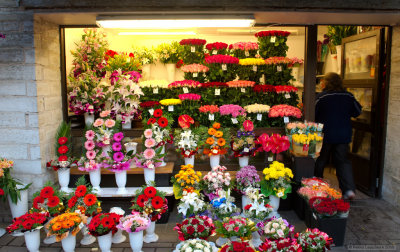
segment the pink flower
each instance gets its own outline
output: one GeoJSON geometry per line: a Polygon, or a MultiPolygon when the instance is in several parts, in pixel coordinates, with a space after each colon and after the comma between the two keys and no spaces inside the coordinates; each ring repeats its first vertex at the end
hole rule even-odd
{"type": "Polygon", "coordinates": [[[117,142],[121,142],[124,137],[124,136],[122,132],[117,132],[119,133],[115,133],[113,136],[113,140],[117,142]]]}
{"type": "Polygon", "coordinates": [[[255,84],[255,82],[251,81],[240,80],[236,81],[230,81],[226,83],[229,87],[253,87],[255,84]]]}
{"type": "Polygon", "coordinates": [[[111,128],[115,126],[115,121],[111,119],[107,119],[105,122],[105,126],[108,128],[111,128]]]}
{"type": "Polygon", "coordinates": [[[86,156],[89,160],[93,160],[96,156],[96,152],[92,150],[86,152],[86,156]]]}
{"type": "Polygon", "coordinates": [[[201,95],[191,93],[187,93],[185,94],[179,94],[179,99],[183,101],[184,100],[199,100],[201,99],[201,95]]]}
{"type": "Polygon", "coordinates": [[[199,64],[188,64],[190,65],[185,65],[181,67],[181,70],[186,73],[191,73],[208,72],[209,70],[210,69],[206,66],[199,64]]]}
{"type": "Polygon", "coordinates": [[[187,87],[191,87],[195,88],[197,87],[201,87],[201,83],[197,81],[191,80],[184,80],[182,81],[176,81],[168,85],[168,88],[172,88],[187,87]]]}
{"type": "Polygon", "coordinates": [[[85,145],[85,149],[88,150],[93,150],[95,146],[94,142],[90,140],[86,141],[84,145],[85,145]]]}
{"type": "Polygon", "coordinates": [[[283,104],[279,104],[281,105],[276,105],[272,107],[271,108],[269,112],[269,117],[283,117],[287,116],[287,117],[291,116],[292,117],[301,118],[302,115],[301,110],[295,107],[289,105],[283,104]]]}
{"type": "Polygon", "coordinates": [[[224,105],[220,106],[219,110],[221,115],[231,115],[232,117],[236,117],[240,115],[246,115],[245,109],[238,105],[230,104],[226,104],[228,105],[224,105]]]}
{"type": "Polygon", "coordinates": [[[112,147],[113,151],[120,151],[122,148],[122,146],[120,142],[117,142],[113,143],[112,147]]]}
{"type": "Polygon", "coordinates": [[[200,107],[199,110],[202,113],[211,113],[211,114],[219,112],[219,109],[217,105],[204,105],[200,107]]]}
{"type": "Polygon", "coordinates": [[[144,136],[147,138],[151,138],[153,134],[152,130],[150,129],[146,129],[144,132],[144,136]]]}
{"type": "Polygon", "coordinates": [[[154,158],[155,155],[155,151],[152,149],[146,149],[143,153],[143,154],[145,158],[145,159],[149,160],[153,158],[154,158]]]}
{"type": "Polygon", "coordinates": [[[154,139],[153,138],[149,138],[145,140],[145,146],[146,148],[150,148],[154,147],[156,143],[154,139]]]}
{"type": "Polygon", "coordinates": [[[121,162],[124,158],[124,154],[121,152],[117,152],[113,154],[113,157],[114,161],[119,162],[121,162]]]}
{"type": "Polygon", "coordinates": [[[230,45],[230,49],[239,50],[258,50],[258,44],[254,42],[238,42],[230,45]]]}
{"type": "Polygon", "coordinates": [[[102,126],[104,122],[103,119],[99,119],[101,118],[97,119],[96,120],[93,125],[94,127],[98,127],[102,126]]]}
{"type": "Polygon", "coordinates": [[[100,113],[100,117],[104,118],[105,117],[109,116],[111,112],[110,110],[105,110],[107,111],[103,111],[100,113]]]}
{"type": "Polygon", "coordinates": [[[88,130],[85,134],[86,139],[89,140],[93,140],[95,135],[95,132],[92,130],[88,130]]]}
{"type": "Polygon", "coordinates": [[[205,61],[208,64],[216,64],[214,63],[221,64],[237,64],[239,63],[239,59],[235,57],[227,55],[213,55],[206,58],[205,61]]]}
{"type": "Polygon", "coordinates": [[[233,229],[235,230],[233,231],[238,232],[240,228],[238,226],[233,229]]]}

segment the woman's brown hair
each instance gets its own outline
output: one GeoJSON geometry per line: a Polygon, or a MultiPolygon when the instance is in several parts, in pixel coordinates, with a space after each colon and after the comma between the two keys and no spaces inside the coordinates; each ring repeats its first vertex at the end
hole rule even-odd
{"type": "Polygon", "coordinates": [[[331,72],[329,73],[327,73],[324,78],[324,82],[325,86],[324,91],[345,91],[345,89],[343,86],[343,82],[341,78],[337,73],[331,72]]]}

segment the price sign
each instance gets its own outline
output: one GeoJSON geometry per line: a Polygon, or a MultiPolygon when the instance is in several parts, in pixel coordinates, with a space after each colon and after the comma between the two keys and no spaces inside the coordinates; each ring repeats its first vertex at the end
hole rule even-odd
{"type": "Polygon", "coordinates": [[[320,132],[323,128],[323,124],[319,123],[317,127],[320,132]]]}
{"type": "Polygon", "coordinates": [[[148,111],[150,115],[153,115],[154,111],[154,109],[149,109],[148,111]]]}
{"type": "Polygon", "coordinates": [[[174,107],[175,106],[172,105],[168,106],[168,110],[169,112],[173,112],[174,111],[174,107]]]}
{"type": "Polygon", "coordinates": [[[253,71],[256,72],[257,70],[257,65],[253,65],[253,71]]]}
{"type": "Polygon", "coordinates": [[[220,89],[215,89],[215,95],[218,96],[220,95],[220,89]]]}
{"type": "Polygon", "coordinates": [[[299,130],[298,133],[299,134],[303,134],[303,130],[299,130]]]}
{"type": "Polygon", "coordinates": [[[198,77],[198,73],[193,73],[193,77],[198,77]]]}
{"type": "Polygon", "coordinates": [[[290,99],[291,97],[289,93],[286,93],[285,96],[286,99],[290,99]]]}
{"type": "Polygon", "coordinates": [[[262,120],[262,114],[257,114],[257,120],[260,121],[262,120]]]}
{"type": "Polygon", "coordinates": [[[226,64],[222,64],[222,69],[223,71],[227,71],[227,65],[226,64]]]}
{"type": "Polygon", "coordinates": [[[244,151],[242,151],[248,153],[249,151],[249,149],[248,148],[244,148],[244,151]]]}
{"type": "Polygon", "coordinates": [[[191,46],[191,51],[193,54],[196,50],[194,46],[191,46]]]}
{"type": "Polygon", "coordinates": [[[273,161],[273,157],[268,157],[268,162],[272,162],[273,161]]]}
{"type": "Polygon", "coordinates": [[[246,92],[246,89],[245,88],[241,88],[241,92],[244,93],[246,92]]]}
{"type": "Polygon", "coordinates": [[[237,118],[231,118],[233,124],[238,124],[238,122],[237,118]]]}
{"type": "Polygon", "coordinates": [[[275,43],[276,41],[276,36],[272,36],[270,40],[271,43],[275,43]]]}
{"type": "Polygon", "coordinates": [[[183,90],[184,93],[189,93],[189,91],[187,87],[184,87],[183,90]]]}
{"type": "Polygon", "coordinates": [[[209,114],[208,118],[209,118],[210,121],[214,121],[214,114],[209,114]]]}
{"type": "Polygon", "coordinates": [[[309,144],[304,144],[303,147],[303,151],[308,151],[309,149],[309,144]]]}
{"type": "Polygon", "coordinates": [[[289,123],[289,118],[288,117],[284,117],[284,121],[285,125],[287,123],[289,123]]]}
{"type": "Polygon", "coordinates": [[[280,72],[282,71],[282,66],[277,66],[277,71],[280,72]]]}
{"type": "Polygon", "coordinates": [[[218,54],[217,53],[217,50],[213,50],[212,53],[214,55],[218,54]]]}
{"type": "Polygon", "coordinates": [[[153,94],[158,94],[159,92],[158,93],[158,88],[153,88],[153,94]]]}
{"type": "Polygon", "coordinates": [[[248,51],[246,49],[245,54],[245,56],[248,57],[250,56],[248,51]]]}

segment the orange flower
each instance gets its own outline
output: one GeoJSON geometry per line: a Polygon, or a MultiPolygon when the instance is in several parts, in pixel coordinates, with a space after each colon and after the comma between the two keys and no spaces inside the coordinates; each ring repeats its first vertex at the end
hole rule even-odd
{"type": "Polygon", "coordinates": [[[223,147],[226,143],[225,139],[221,138],[219,138],[217,144],[222,147],[222,145],[223,147]]]}
{"type": "Polygon", "coordinates": [[[216,130],[213,128],[209,128],[208,133],[209,135],[213,136],[215,134],[216,130]]]}
{"type": "Polygon", "coordinates": [[[219,138],[223,136],[223,132],[221,131],[215,131],[217,132],[213,135],[218,138],[219,138]]]}
{"type": "Polygon", "coordinates": [[[52,229],[53,231],[57,231],[61,229],[62,228],[62,224],[59,222],[57,222],[52,225],[52,229]]]}
{"type": "Polygon", "coordinates": [[[210,152],[210,150],[208,149],[204,149],[203,153],[204,155],[208,155],[210,152]]]}
{"type": "Polygon", "coordinates": [[[81,222],[81,218],[78,216],[72,216],[70,219],[73,221],[78,223],[81,222]]]}
{"type": "Polygon", "coordinates": [[[75,223],[73,220],[67,220],[63,222],[62,223],[62,228],[68,229],[76,224],[75,223]]]}
{"type": "Polygon", "coordinates": [[[208,137],[210,138],[207,138],[206,143],[210,145],[214,144],[214,139],[212,137],[208,137]]]}
{"type": "Polygon", "coordinates": [[[213,128],[218,129],[219,129],[221,125],[219,124],[221,123],[216,122],[213,124],[213,128]]]}

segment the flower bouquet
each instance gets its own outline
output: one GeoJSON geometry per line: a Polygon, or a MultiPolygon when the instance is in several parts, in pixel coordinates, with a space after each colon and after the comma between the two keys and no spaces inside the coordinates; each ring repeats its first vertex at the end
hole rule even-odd
{"type": "Polygon", "coordinates": [[[112,141],[111,149],[108,153],[109,155],[104,160],[102,164],[103,167],[108,169],[113,172],[120,172],[125,171],[130,169],[130,165],[131,159],[130,155],[123,149],[122,142],[124,135],[121,131],[117,133],[113,134],[112,141]]]}
{"type": "Polygon", "coordinates": [[[181,67],[181,69],[184,73],[184,76],[185,80],[192,80],[197,81],[201,83],[204,83],[206,79],[206,77],[205,73],[209,71],[209,69],[208,67],[201,64],[197,64],[195,63],[193,64],[185,65],[181,67]]]}
{"type": "Polygon", "coordinates": [[[240,167],[243,167],[248,165],[248,157],[252,155],[255,155],[256,151],[255,137],[254,128],[253,122],[249,120],[245,120],[242,125],[242,126],[237,132],[236,136],[233,136],[231,144],[231,147],[234,153],[234,157],[239,157],[239,161],[240,167]],[[244,161],[243,158],[247,158],[244,161]]]}
{"type": "Polygon", "coordinates": [[[182,52],[180,44],[176,41],[173,41],[173,42],[169,44],[167,43],[163,43],[159,45],[155,48],[157,58],[161,63],[166,64],[175,64],[180,60],[182,52]]]}
{"type": "Polygon", "coordinates": [[[107,50],[105,54],[105,57],[106,65],[104,69],[108,72],[113,72],[117,70],[119,70],[123,72],[124,73],[133,71],[137,71],[140,69],[141,63],[140,64],[138,57],[137,59],[133,53],[119,52],[118,52],[111,50],[107,50]]]}
{"type": "MultiPolygon", "coordinates": [[[[102,149],[96,143],[96,134],[94,130],[89,129],[85,133],[85,141],[84,146],[83,153],[82,157],[78,160],[77,164],[79,170],[88,172],[92,174],[100,173],[101,163],[104,158],[102,155],[102,149]]],[[[99,188],[100,183],[93,174],[91,181],[96,188],[99,188]]],[[[96,176],[100,177],[99,174],[96,176]]]]}
{"type": "Polygon", "coordinates": [[[230,188],[231,180],[230,174],[227,172],[223,172],[227,170],[228,169],[224,166],[218,166],[220,165],[213,167],[210,172],[209,172],[203,177],[202,182],[203,183],[202,187],[205,193],[210,199],[211,200],[219,195],[219,191],[226,191],[230,188]]]}
{"type": "Polygon", "coordinates": [[[201,252],[218,252],[218,249],[213,242],[209,242],[201,239],[191,239],[189,240],[185,240],[178,244],[173,252],[188,252],[192,251],[201,252]]]}
{"type": "Polygon", "coordinates": [[[279,127],[277,126],[282,126],[290,121],[290,118],[297,118],[297,119],[301,118],[302,114],[301,110],[295,107],[289,105],[283,104],[279,104],[281,105],[275,105],[270,108],[269,115],[268,113],[269,118],[278,118],[272,122],[272,126],[279,127]],[[282,119],[277,119],[279,118],[283,118],[283,122],[282,119]]]}
{"type": "Polygon", "coordinates": [[[268,127],[268,113],[270,109],[270,106],[265,104],[259,104],[255,103],[255,104],[248,105],[243,108],[246,110],[247,115],[254,123],[256,127],[268,127]]]}
{"type": "Polygon", "coordinates": [[[297,242],[302,248],[302,251],[307,252],[315,252],[320,251],[324,252],[330,250],[330,246],[333,244],[333,240],[325,233],[316,228],[314,229],[307,229],[304,231],[300,233],[296,234],[297,242]]]}
{"type": "Polygon", "coordinates": [[[221,190],[217,193],[219,194],[211,200],[208,211],[209,211],[211,217],[215,220],[221,220],[227,217],[235,216],[240,214],[240,208],[237,207],[233,202],[234,202],[234,198],[230,196],[230,189],[226,192],[221,190]]]}
{"type": "MultiPolygon", "coordinates": [[[[164,100],[160,100],[160,104],[164,107],[163,108],[167,107],[167,111],[166,114],[168,114],[171,118],[172,119],[176,119],[180,113],[181,109],[180,110],[180,106],[176,106],[176,105],[180,105],[182,104],[182,100],[178,99],[162,99],[164,100]]],[[[171,124],[172,126],[172,123],[171,124]]]]}
{"type": "Polygon", "coordinates": [[[141,102],[139,105],[142,112],[141,114],[142,120],[143,118],[142,122],[147,122],[153,115],[155,109],[160,108],[161,108],[161,103],[160,105],[159,101],[155,101],[149,100],[150,101],[141,102]]]}
{"type": "Polygon", "coordinates": [[[222,123],[225,125],[233,127],[237,127],[241,122],[240,121],[244,120],[245,115],[246,117],[246,112],[244,108],[238,105],[232,104],[227,104],[219,107],[219,111],[221,116],[222,123]]]}
{"type": "Polygon", "coordinates": [[[169,84],[168,87],[170,89],[169,92],[172,96],[170,97],[163,97],[166,98],[172,98],[176,97],[180,94],[187,93],[195,92],[203,85],[199,82],[194,80],[183,80],[181,81],[176,81],[169,84]]]}
{"type": "Polygon", "coordinates": [[[235,190],[239,192],[240,194],[245,195],[246,195],[246,190],[250,188],[258,188],[260,187],[259,182],[260,182],[260,178],[258,174],[255,166],[248,165],[241,168],[240,169],[236,174],[235,186],[235,190]]]}
{"type": "MultiPolygon", "coordinates": [[[[140,80],[139,85],[144,95],[139,99],[143,102],[141,103],[146,102],[154,100],[158,101],[165,98],[172,98],[168,89],[169,82],[165,80],[148,80],[146,81],[141,81],[140,80]]],[[[140,103],[140,107],[143,108],[141,105],[140,103]]]]}
{"type": "Polygon", "coordinates": [[[88,225],[88,230],[90,234],[96,237],[105,235],[111,232],[113,234],[117,232],[117,225],[120,221],[121,216],[117,214],[113,213],[99,213],[93,217],[88,225]]]}
{"type": "Polygon", "coordinates": [[[219,107],[216,105],[204,105],[200,107],[199,108],[199,119],[200,125],[206,126],[208,127],[212,125],[213,123],[213,121],[219,121],[219,107]]]}
{"type": "Polygon", "coordinates": [[[264,133],[257,138],[256,144],[258,148],[257,151],[260,152],[270,152],[273,154],[278,154],[280,153],[288,150],[290,146],[290,144],[289,140],[287,136],[282,136],[279,134],[273,134],[269,137],[268,134],[264,133]]]}
{"type": "Polygon", "coordinates": [[[271,195],[284,199],[288,196],[286,195],[291,192],[291,180],[293,176],[291,169],[284,167],[284,164],[276,161],[274,161],[269,167],[264,169],[263,172],[264,176],[261,182],[261,192],[267,197],[271,195]]]}
{"type": "Polygon", "coordinates": [[[288,47],[286,43],[287,42],[287,38],[290,34],[290,32],[282,31],[271,30],[269,31],[261,31],[256,33],[255,36],[258,40],[259,50],[260,56],[263,58],[267,58],[277,56],[286,56],[287,50],[288,52],[288,47]]]}
{"type": "Polygon", "coordinates": [[[273,210],[273,207],[268,204],[266,198],[264,198],[262,194],[258,194],[258,190],[253,190],[251,191],[256,191],[255,194],[256,196],[252,197],[252,202],[244,206],[243,211],[244,216],[251,219],[252,220],[257,223],[265,220],[270,214],[273,210]]]}
{"type": "Polygon", "coordinates": [[[216,230],[217,234],[223,237],[228,238],[235,237],[242,238],[242,240],[250,240],[252,232],[256,231],[257,229],[255,226],[254,222],[246,218],[239,216],[235,216],[231,217],[227,217],[225,218],[221,221],[216,221],[215,225],[217,226],[216,230]]]}
{"type": "Polygon", "coordinates": [[[222,247],[219,252],[256,252],[256,250],[251,246],[249,242],[241,241],[232,241],[232,242],[227,244],[223,246],[222,247]]]}
{"type": "Polygon", "coordinates": [[[215,43],[210,43],[206,45],[206,49],[207,49],[209,55],[227,55],[228,53],[228,49],[227,51],[228,45],[228,44],[221,42],[213,42],[215,43]]]}
{"type": "Polygon", "coordinates": [[[47,212],[41,213],[35,212],[33,213],[27,213],[19,217],[13,219],[13,220],[12,224],[7,227],[6,230],[9,233],[22,233],[29,232],[41,229],[45,224],[48,220],[49,215],[47,212]]]}
{"type": "MultiPolygon", "coordinates": [[[[102,155],[105,157],[111,147],[112,137],[114,133],[118,132],[121,127],[121,121],[112,119],[111,116],[111,111],[109,110],[105,110],[100,113],[100,118],[99,118],[94,121],[92,130],[93,130],[95,134],[93,139],[97,146],[103,148],[103,151],[102,155]]],[[[90,139],[92,135],[91,131],[88,135],[90,139]]],[[[85,137],[87,138],[86,134],[85,137]]]]}
{"type": "Polygon", "coordinates": [[[293,106],[297,106],[299,98],[297,93],[298,89],[296,87],[292,86],[285,85],[282,85],[278,86],[274,86],[276,94],[275,95],[275,104],[285,104],[293,106]]]}
{"type": "MultiPolygon", "coordinates": [[[[228,146],[229,146],[226,139],[229,139],[229,132],[227,128],[221,129],[221,124],[217,122],[215,122],[212,127],[208,129],[207,133],[203,134],[204,138],[206,138],[206,141],[205,141],[203,153],[206,155],[210,156],[210,161],[212,162],[211,157],[213,156],[217,156],[225,154],[227,151],[228,146]]],[[[219,160],[217,160],[217,164],[212,164],[211,167],[215,166],[219,164],[219,160]]]]}
{"type": "MultiPolygon", "coordinates": [[[[71,127],[71,124],[63,121],[58,128],[56,135],[56,139],[57,139],[55,144],[56,154],[57,160],[52,160],[49,162],[47,162],[46,167],[50,168],[51,167],[54,171],[58,171],[60,169],[68,169],[73,162],[73,158],[71,157],[72,151],[71,127]]],[[[69,175],[68,177],[68,182],[69,180],[69,175]]]]}
{"type": "Polygon", "coordinates": [[[153,222],[161,218],[161,215],[168,210],[167,200],[165,196],[165,193],[159,190],[152,186],[142,186],[142,188],[136,191],[134,199],[132,201],[132,205],[130,209],[136,212],[138,212],[150,218],[152,222],[153,222]]]}
{"type": "Polygon", "coordinates": [[[162,151],[162,147],[158,146],[157,142],[154,137],[154,131],[155,130],[158,130],[158,126],[154,126],[154,129],[146,129],[144,132],[144,138],[143,136],[145,150],[134,157],[135,162],[135,166],[147,169],[154,169],[162,165],[162,163],[164,156],[165,155],[161,154],[162,151]]]}
{"type": "Polygon", "coordinates": [[[203,83],[201,86],[200,92],[202,96],[202,100],[203,104],[210,105],[222,105],[228,103],[229,103],[228,97],[226,96],[228,89],[228,85],[224,82],[206,82],[208,83],[203,83]]]}
{"type": "Polygon", "coordinates": [[[301,184],[303,187],[324,186],[329,186],[329,185],[324,179],[315,177],[311,177],[313,178],[302,178],[301,183],[301,184]]]}
{"type": "Polygon", "coordinates": [[[192,217],[198,215],[204,215],[206,212],[207,208],[207,204],[203,201],[203,197],[202,194],[199,194],[195,192],[189,192],[185,191],[182,193],[182,197],[178,206],[178,213],[182,214],[183,218],[192,217]]]}
{"type": "Polygon", "coordinates": [[[260,252],[293,252],[302,251],[300,246],[295,239],[289,238],[281,238],[276,240],[272,240],[266,239],[266,241],[261,245],[258,248],[260,252]]]}
{"type": "Polygon", "coordinates": [[[156,59],[156,54],[154,48],[149,48],[145,46],[141,46],[143,47],[134,47],[133,49],[133,53],[142,65],[153,64],[156,59]]]}
{"type": "Polygon", "coordinates": [[[264,68],[265,62],[262,58],[245,58],[239,60],[239,64],[237,72],[237,74],[240,80],[246,80],[253,81],[257,83],[261,83],[260,79],[262,76],[264,72],[264,68]]]}
{"type": "MultiPolygon", "coordinates": [[[[30,187],[31,183],[26,185],[11,176],[11,169],[13,168],[14,162],[5,158],[0,157],[0,197],[4,202],[8,197],[9,204],[14,206],[20,202],[23,198],[27,201],[27,189],[30,187]],[[23,193],[21,196],[21,192],[23,193]]],[[[14,214],[12,209],[13,216],[14,214]]]]}
{"type": "Polygon", "coordinates": [[[199,114],[198,110],[200,106],[201,95],[192,93],[187,93],[185,94],[181,94],[180,93],[179,98],[182,102],[180,109],[181,114],[190,114],[193,118],[197,118],[199,114]]]}
{"type": "Polygon", "coordinates": [[[200,179],[202,175],[201,172],[195,172],[193,168],[193,165],[189,164],[187,165],[182,165],[180,170],[178,174],[177,174],[171,178],[171,183],[173,184],[173,188],[174,194],[176,199],[180,199],[183,195],[184,192],[191,193],[189,192],[194,192],[199,193],[199,192],[201,188],[200,179]]]}
{"type": "Polygon", "coordinates": [[[48,237],[53,235],[56,237],[56,241],[60,241],[66,238],[70,235],[75,236],[79,232],[82,227],[87,221],[87,217],[80,213],[74,212],[67,212],[69,213],[64,213],[53,218],[45,227],[49,230],[47,234],[48,237]]]}
{"type": "Polygon", "coordinates": [[[237,104],[242,106],[244,105],[248,105],[251,101],[253,97],[253,93],[251,92],[252,88],[255,84],[255,82],[254,81],[242,80],[238,80],[236,81],[230,81],[225,84],[227,84],[229,88],[227,90],[227,99],[228,103],[237,104]]]}
{"type": "Polygon", "coordinates": [[[341,199],[334,199],[322,197],[314,197],[309,200],[309,204],[311,208],[320,218],[328,217],[336,217],[345,218],[349,215],[350,203],[346,202],[341,199]]]}
{"type": "Polygon", "coordinates": [[[277,240],[283,238],[287,238],[291,236],[294,231],[294,226],[289,224],[285,219],[272,217],[274,218],[272,218],[258,223],[257,226],[259,227],[259,231],[260,235],[264,235],[265,236],[267,240],[277,240]]]}
{"type": "Polygon", "coordinates": [[[206,58],[205,61],[209,68],[209,70],[207,73],[207,79],[212,82],[225,82],[234,80],[236,77],[236,71],[239,60],[238,58],[227,55],[213,55],[206,58]]]}
{"type": "Polygon", "coordinates": [[[68,195],[67,200],[68,212],[78,212],[89,217],[101,212],[101,203],[93,192],[93,188],[91,186],[87,185],[85,180],[83,176],[78,179],[76,186],[76,190],[68,195]]]}
{"type": "Polygon", "coordinates": [[[184,47],[183,48],[182,57],[183,55],[183,60],[184,64],[202,63],[204,59],[204,45],[206,44],[206,40],[200,39],[184,39],[179,42],[179,44],[184,47]]]}
{"type": "Polygon", "coordinates": [[[190,129],[190,125],[194,123],[193,118],[187,115],[182,115],[178,117],[178,122],[182,129],[176,129],[174,133],[174,144],[177,149],[177,152],[179,152],[185,160],[185,164],[189,164],[194,165],[194,157],[198,150],[198,148],[204,144],[200,142],[202,129],[198,128],[190,129]]]}
{"type": "Polygon", "coordinates": [[[233,54],[233,56],[239,58],[239,59],[248,58],[254,58],[257,56],[258,52],[258,44],[253,42],[239,42],[229,45],[229,48],[233,54]]]}
{"type": "Polygon", "coordinates": [[[309,155],[314,157],[318,157],[321,149],[322,147],[323,137],[318,135],[317,133],[312,133],[314,134],[307,133],[309,134],[295,134],[291,135],[292,142],[291,145],[291,151],[294,156],[307,156],[309,155]]]}
{"type": "Polygon", "coordinates": [[[129,233],[139,232],[145,230],[149,227],[150,223],[151,222],[149,218],[142,215],[136,212],[134,212],[130,215],[124,216],[119,219],[119,223],[116,227],[120,229],[129,233]]]}
{"type": "Polygon", "coordinates": [[[211,236],[215,234],[215,227],[213,223],[212,219],[206,216],[195,216],[184,219],[182,223],[179,223],[172,229],[177,231],[179,235],[179,240],[183,241],[193,239],[200,238],[198,239],[206,240],[211,236]]]}
{"type": "Polygon", "coordinates": [[[266,76],[265,82],[271,85],[277,86],[280,85],[288,85],[290,81],[294,80],[291,67],[292,63],[291,59],[284,57],[271,57],[265,60],[266,67],[265,65],[265,78],[266,76]]]}
{"type": "Polygon", "coordinates": [[[43,188],[38,192],[33,193],[33,199],[32,208],[28,211],[31,213],[48,213],[50,217],[56,216],[64,212],[65,208],[63,204],[64,196],[62,192],[55,189],[55,187],[49,182],[47,182],[44,188],[43,188]]]}

